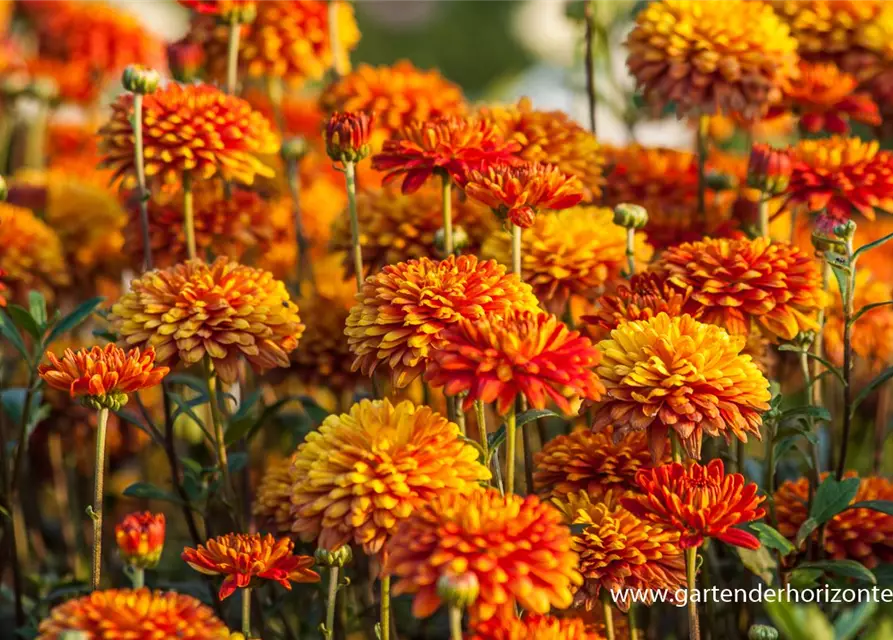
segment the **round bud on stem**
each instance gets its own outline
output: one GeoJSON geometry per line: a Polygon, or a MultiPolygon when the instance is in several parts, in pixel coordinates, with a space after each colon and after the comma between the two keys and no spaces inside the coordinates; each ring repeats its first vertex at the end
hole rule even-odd
{"type": "Polygon", "coordinates": [[[614,223],[625,228],[640,230],[646,226],[648,221],[647,209],[639,205],[628,203],[620,203],[614,209],[614,223]]]}
{"type": "Polygon", "coordinates": [[[371,153],[370,141],[371,123],[369,116],[363,112],[345,112],[343,113],[334,113],[330,118],[326,126],[325,137],[327,153],[332,160],[343,164],[360,162],[371,153]]]}
{"type": "MultiPolygon", "coordinates": [[[[453,248],[455,252],[459,252],[468,246],[470,242],[469,236],[462,226],[453,226],[453,248]]],[[[435,234],[434,241],[434,245],[438,255],[446,257],[445,244],[445,234],[444,229],[440,228],[435,234]]]]}
{"type": "Polygon", "coordinates": [[[777,640],[779,636],[778,631],[773,627],[766,625],[752,625],[748,632],[748,640],[777,640]]]}
{"type": "Polygon", "coordinates": [[[342,567],[351,562],[353,555],[350,545],[344,545],[335,550],[331,550],[320,548],[315,551],[314,557],[318,565],[329,567],[342,567]]]}
{"type": "Polygon", "coordinates": [[[145,95],[155,92],[158,87],[160,80],[160,75],[156,70],[140,65],[128,65],[125,69],[122,75],[122,83],[125,89],[130,92],[145,95]]]}
{"type": "Polygon", "coordinates": [[[437,586],[437,594],[448,606],[464,609],[474,603],[479,593],[479,583],[476,575],[469,572],[458,574],[451,572],[447,572],[438,579],[437,586]]]}
{"type": "Polygon", "coordinates": [[[717,191],[723,191],[736,189],[738,186],[738,181],[735,176],[717,171],[708,171],[705,177],[705,184],[710,190],[717,191]]]}
{"type": "Polygon", "coordinates": [[[27,90],[34,98],[42,102],[48,103],[54,100],[58,97],[58,85],[54,79],[46,77],[37,77],[32,80],[27,90]]]}
{"type": "Polygon", "coordinates": [[[281,145],[280,153],[282,157],[286,162],[291,161],[300,161],[310,150],[310,145],[304,137],[299,136],[284,139],[281,145]]]}

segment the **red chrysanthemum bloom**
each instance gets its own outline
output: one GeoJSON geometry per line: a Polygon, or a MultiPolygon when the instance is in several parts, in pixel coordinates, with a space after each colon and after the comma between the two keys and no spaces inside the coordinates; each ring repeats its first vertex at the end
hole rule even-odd
{"type": "Polygon", "coordinates": [[[129,565],[144,569],[156,566],[160,559],[164,547],[166,524],[164,514],[145,511],[128,514],[115,528],[115,539],[120,553],[125,562],[129,565]]]}
{"type": "MultiPolygon", "coordinates": [[[[879,565],[893,562],[893,515],[866,508],[844,509],[828,521],[824,528],[824,550],[832,560],[854,560],[872,569],[879,565]]],[[[781,484],[774,495],[775,507],[778,520],[778,531],[793,542],[801,526],[808,516],[809,480],[804,477],[794,481],[787,481],[781,484]]],[[[861,479],[859,489],[850,504],[871,500],[887,502],[893,500],[893,483],[890,479],[874,476],[861,479]]],[[[854,472],[848,472],[845,477],[850,478],[858,476],[854,472]]],[[[817,541],[818,535],[817,531],[811,537],[817,541]]]]}
{"type": "Polygon", "coordinates": [[[72,398],[80,396],[86,402],[105,407],[118,408],[127,401],[127,394],[157,385],[169,371],[169,367],[155,367],[155,349],[149,346],[142,354],[138,348],[126,352],[112,343],[103,347],[95,346],[90,349],[81,349],[75,352],[68,348],[60,360],[49,350],[46,354],[51,363],[38,366],[39,376],[51,387],[69,392],[72,398]]]}
{"type": "Polygon", "coordinates": [[[576,569],[577,556],[571,549],[571,532],[561,521],[561,512],[533,496],[501,495],[498,490],[490,488],[443,495],[422,506],[402,522],[386,547],[384,574],[400,578],[394,589],[394,595],[414,594],[413,615],[422,619],[435,612],[442,602],[437,590],[437,583],[442,574],[474,573],[480,587],[478,598],[468,609],[471,620],[484,621],[496,617],[514,617],[516,603],[534,613],[545,614],[553,607],[566,608],[572,603],[572,586],[579,586],[582,580],[576,569]]]}
{"type": "Polygon", "coordinates": [[[381,152],[372,157],[372,168],[388,173],[383,180],[386,184],[403,176],[402,191],[406,194],[413,193],[434,175],[449,179],[460,185],[464,185],[470,172],[497,162],[512,162],[519,145],[515,142],[506,142],[498,128],[485,120],[452,116],[430,121],[412,123],[404,128],[400,136],[385,142],[381,152]]]}
{"type": "Polygon", "coordinates": [[[432,350],[439,348],[444,341],[441,331],[463,319],[475,320],[490,315],[503,315],[512,308],[538,310],[538,302],[529,286],[494,261],[480,261],[474,256],[451,256],[444,261],[436,261],[425,258],[387,266],[378,273],[367,278],[347,321],[345,331],[350,349],[356,356],[352,368],[370,376],[379,365],[387,365],[395,386],[404,387],[423,372],[432,350]]]}
{"type": "Polygon", "coordinates": [[[331,116],[326,124],[325,133],[325,141],[327,154],[334,162],[357,162],[365,158],[370,153],[370,118],[365,112],[336,112],[331,116]]]}
{"type": "Polygon", "coordinates": [[[315,563],[312,557],[293,554],[294,544],[289,538],[275,539],[272,535],[250,534],[227,534],[209,540],[203,545],[199,545],[197,549],[187,548],[182,552],[182,559],[194,569],[204,574],[226,576],[218,594],[220,600],[227,598],[239,588],[253,588],[262,579],[272,580],[291,591],[291,582],[319,582],[319,575],[310,569],[315,563]]]}
{"type": "MultiPolygon", "coordinates": [[[[582,491],[595,500],[612,491],[622,493],[635,489],[635,475],[639,469],[653,466],[646,434],[639,432],[630,433],[620,439],[615,439],[611,427],[596,433],[585,427],[578,427],[570,435],[561,435],[550,440],[535,456],[534,488],[542,499],[566,499],[569,494],[575,495],[582,491]]],[[[660,462],[669,462],[668,452],[660,462]]]]}
{"type": "Polygon", "coordinates": [[[151,591],[145,588],[137,590],[115,589],[95,591],[88,595],[69,600],[53,608],[46,619],[39,624],[37,640],[61,640],[73,633],[83,632],[84,637],[91,639],[128,638],[138,639],[155,638],[176,638],[192,640],[228,640],[230,633],[225,624],[215,616],[212,608],[203,604],[194,597],[174,592],[151,591]]]}
{"type": "Polygon", "coordinates": [[[513,615],[506,617],[496,617],[478,624],[465,636],[465,640],[604,640],[605,636],[591,629],[580,618],[559,618],[549,615],[527,614],[519,618],[513,615]]]}
{"type": "Polygon", "coordinates": [[[878,141],[865,142],[857,138],[834,138],[814,140],[802,140],[793,150],[793,171],[787,192],[791,203],[805,205],[810,212],[822,212],[838,224],[846,222],[855,210],[869,220],[875,220],[875,208],[893,211],[893,153],[880,149],[878,141]]]}
{"type": "Polygon", "coordinates": [[[491,314],[479,319],[464,319],[444,332],[440,346],[432,352],[424,380],[434,387],[443,387],[445,395],[452,396],[467,393],[462,406],[468,411],[477,400],[487,403],[496,402],[497,411],[504,415],[512,409],[517,398],[522,395],[532,408],[543,409],[552,401],[566,415],[576,415],[582,399],[598,401],[605,390],[595,371],[601,356],[590,340],[571,330],[555,316],[538,311],[511,309],[503,313],[491,314]]]}
{"type": "Polygon", "coordinates": [[[817,317],[828,301],[823,289],[821,271],[813,256],[798,248],[785,243],[772,243],[766,238],[751,239],[706,239],[698,242],[681,244],[666,250],[655,268],[673,286],[681,292],[691,292],[686,309],[693,312],[702,311],[701,320],[724,328],[733,335],[748,335],[756,326],[777,340],[792,340],[799,332],[818,329],[817,317]]]}
{"type": "Polygon", "coordinates": [[[759,489],[755,483],[747,483],[742,474],[726,474],[722,460],[714,459],[705,466],[695,463],[684,465],[676,462],[649,469],[640,470],[635,477],[640,493],[621,498],[621,505],[639,517],[665,526],[680,533],[680,546],[684,549],[700,546],[706,538],[715,538],[729,544],[750,549],[759,549],[760,541],[750,533],[735,527],[764,517],[766,511],[759,506],[766,498],[757,494],[759,489]]]}
{"type": "Polygon", "coordinates": [[[179,4],[185,7],[204,15],[211,15],[218,16],[225,19],[234,11],[242,11],[255,9],[257,4],[257,0],[178,0],[179,4]]]}
{"type": "Polygon", "coordinates": [[[522,228],[530,227],[533,223],[536,212],[541,209],[560,210],[575,206],[582,200],[583,195],[579,180],[566,175],[556,167],[534,163],[501,163],[489,164],[481,171],[472,170],[465,185],[465,191],[471,197],[490,207],[499,216],[522,228]]]}

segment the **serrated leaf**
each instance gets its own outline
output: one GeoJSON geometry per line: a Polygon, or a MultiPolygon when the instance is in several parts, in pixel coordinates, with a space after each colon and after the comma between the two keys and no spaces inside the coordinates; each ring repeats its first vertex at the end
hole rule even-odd
{"type": "Polygon", "coordinates": [[[893,501],[883,500],[868,500],[854,503],[847,506],[847,510],[850,509],[862,508],[869,509],[889,515],[893,515],[893,501]]]}
{"type": "Polygon", "coordinates": [[[36,290],[31,290],[28,295],[30,315],[40,329],[41,334],[46,329],[47,323],[47,313],[46,300],[43,294],[36,290]]]}
{"type": "Polygon", "coordinates": [[[819,525],[823,524],[845,509],[856,495],[860,484],[859,478],[847,478],[839,482],[830,474],[819,486],[814,497],[810,514],[810,518],[815,520],[819,525]]]}
{"type": "Polygon", "coordinates": [[[42,331],[30,314],[25,308],[15,304],[11,304],[5,309],[17,327],[23,330],[32,336],[36,340],[40,340],[42,335],[42,331]]]}
{"type": "Polygon", "coordinates": [[[784,556],[794,553],[796,550],[792,543],[779,532],[768,524],[760,522],[754,522],[750,524],[750,528],[756,532],[759,539],[765,547],[778,551],[784,556]]]}
{"type": "Polygon", "coordinates": [[[877,611],[877,603],[873,601],[867,601],[861,603],[853,609],[844,610],[837,618],[834,623],[835,640],[851,640],[857,637],[877,611]]]}
{"type": "Polygon", "coordinates": [[[875,575],[861,563],[853,560],[824,560],[826,561],[805,562],[798,566],[802,569],[818,569],[825,573],[843,577],[852,578],[873,584],[877,584],[877,579],[875,575]]]}
{"type": "Polygon", "coordinates": [[[853,401],[849,415],[854,416],[859,405],[875,390],[881,385],[892,377],[893,377],[893,367],[888,367],[868,383],[865,387],[861,389],[859,393],[853,401]]]}
{"type": "Polygon", "coordinates": [[[20,354],[30,364],[30,358],[27,349],[19,331],[9,316],[4,312],[0,310],[0,333],[20,354]]]}
{"type": "MultiPolygon", "coordinates": [[[[55,340],[76,328],[86,320],[104,301],[104,297],[95,297],[81,304],[70,313],[63,317],[58,323],[54,324],[44,342],[45,347],[51,345],[55,340]]],[[[115,341],[113,336],[111,341],[115,341]]]]}

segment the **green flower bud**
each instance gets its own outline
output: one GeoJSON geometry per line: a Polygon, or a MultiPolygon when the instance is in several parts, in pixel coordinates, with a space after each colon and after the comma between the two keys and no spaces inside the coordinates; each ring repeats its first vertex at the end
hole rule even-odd
{"type": "Polygon", "coordinates": [[[112,392],[114,393],[87,396],[83,396],[81,401],[84,406],[97,410],[105,408],[109,409],[113,411],[117,411],[127,404],[129,398],[126,393],[119,391],[112,392]]]}
{"type": "MultiPolygon", "coordinates": [[[[460,226],[453,226],[453,245],[454,251],[458,253],[469,245],[470,240],[466,231],[460,226]]],[[[445,246],[445,231],[441,228],[436,233],[434,239],[434,245],[439,255],[446,257],[445,246]]]]}
{"type": "Polygon", "coordinates": [[[28,88],[28,92],[37,99],[43,102],[50,102],[54,100],[58,97],[58,85],[54,79],[43,77],[39,77],[32,80],[28,88]]]}
{"type": "Polygon", "coordinates": [[[476,575],[470,572],[459,574],[449,572],[442,575],[437,582],[437,595],[450,606],[465,609],[475,602],[479,593],[479,582],[476,575]]]}
{"type": "Polygon", "coordinates": [[[837,252],[845,252],[845,243],[838,238],[829,236],[820,230],[814,230],[811,236],[812,243],[816,251],[824,253],[828,251],[837,252]]]}
{"type": "Polygon", "coordinates": [[[6,201],[8,197],[8,185],[4,177],[0,175],[0,201],[6,201]]]}
{"type": "Polygon", "coordinates": [[[286,161],[294,160],[299,162],[310,150],[310,146],[307,140],[301,136],[295,136],[282,141],[280,152],[282,158],[286,161]]]}
{"type": "Polygon", "coordinates": [[[343,567],[352,561],[352,548],[348,545],[344,545],[333,551],[322,548],[317,549],[313,555],[318,565],[329,567],[343,567]]]}
{"type": "Polygon", "coordinates": [[[647,209],[639,205],[628,203],[620,203],[614,209],[614,223],[628,229],[641,229],[645,227],[648,221],[647,209]]]}
{"type": "Polygon", "coordinates": [[[58,635],[59,640],[89,640],[90,636],[87,632],[80,630],[65,630],[58,635]]]}
{"type": "Polygon", "coordinates": [[[122,75],[122,84],[127,91],[144,95],[154,93],[158,87],[160,80],[160,75],[156,70],[140,65],[128,65],[125,69],[122,75]]]}
{"type": "Polygon", "coordinates": [[[748,640],[777,640],[779,636],[778,631],[773,627],[766,625],[752,625],[748,632],[748,640]]]}
{"type": "Polygon", "coordinates": [[[736,189],[738,186],[738,181],[735,176],[715,171],[709,171],[705,176],[705,184],[707,188],[716,191],[722,191],[736,189]]]}

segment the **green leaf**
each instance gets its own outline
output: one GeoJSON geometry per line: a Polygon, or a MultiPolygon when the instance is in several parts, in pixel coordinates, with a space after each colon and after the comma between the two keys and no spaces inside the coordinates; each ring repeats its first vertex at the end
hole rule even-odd
{"type": "Polygon", "coordinates": [[[852,578],[873,584],[877,584],[877,579],[875,575],[862,564],[853,560],[827,560],[823,561],[806,562],[799,565],[799,568],[806,569],[818,569],[828,574],[836,575],[841,577],[852,578]]]}
{"type": "Polygon", "coordinates": [[[29,334],[36,340],[40,340],[42,335],[42,331],[27,310],[19,305],[12,304],[7,307],[7,312],[17,327],[25,331],[29,334]]]}
{"type": "Polygon", "coordinates": [[[214,442],[214,439],[199,416],[194,412],[193,407],[202,405],[207,403],[204,399],[191,400],[187,402],[180,394],[174,393],[169,393],[169,397],[174,401],[176,408],[173,413],[171,419],[174,420],[181,414],[185,414],[192,419],[201,430],[209,442],[214,442]]]}
{"type": "Polygon", "coordinates": [[[766,600],[763,604],[767,613],[775,626],[785,640],[813,640],[804,629],[805,617],[805,611],[797,607],[788,600],[779,597],[766,600]]]}
{"type": "Polygon", "coordinates": [[[30,367],[30,357],[26,347],[19,331],[8,315],[4,312],[0,311],[0,333],[25,359],[30,367]]]}
{"type": "Polygon", "coordinates": [[[304,411],[315,425],[320,425],[330,413],[322,407],[312,398],[308,396],[298,396],[297,399],[302,405],[304,411]]]}
{"type": "MultiPolygon", "coordinates": [[[[489,450],[491,461],[498,448],[506,441],[506,428],[505,424],[501,424],[497,430],[488,435],[488,452],[489,450]]],[[[488,459],[487,464],[489,465],[490,461],[488,459]]]]}
{"type": "Polygon", "coordinates": [[[53,326],[44,342],[45,347],[51,345],[55,340],[76,328],[88,318],[99,306],[104,301],[104,297],[95,297],[81,304],[70,313],[65,316],[57,323],[53,326]]]}
{"type": "Polygon", "coordinates": [[[184,386],[196,392],[203,403],[207,402],[208,392],[207,384],[205,380],[198,377],[186,374],[179,373],[175,374],[169,374],[165,379],[169,384],[180,385],[184,386]]]}
{"type": "Polygon", "coordinates": [[[35,290],[29,291],[29,308],[30,314],[34,321],[40,329],[41,333],[46,330],[47,322],[47,311],[46,300],[43,294],[35,290]]]}
{"type": "Polygon", "coordinates": [[[835,640],[851,640],[857,637],[877,611],[877,603],[873,601],[861,602],[856,608],[844,610],[837,618],[834,623],[835,640]]]}
{"type": "Polygon", "coordinates": [[[286,405],[294,399],[291,396],[280,400],[264,408],[260,415],[254,420],[247,419],[240,422],[231,422],[225,434],[225,442],[227,446],[244,438],[249,441],[265,423],[268,420],[276,416],[281,410],[286,405]]]}
{"type": "Polygon", "coordinates": [[[542,410],[532,409],[519,414],[516,418],[516,426],[519,428],[528,423],[542,418],[551,417],[562,417],[558,414],[549,410],[542,410]]]}
{"type": "Polygon", "coordinates": [[[248,420],[252,417],[252,413],[255,406],[261,397],[262,389],[256,389],[246,397],[239,403],[238,408],[232,415],[230,419],[233,422],[248,420]]]}
{"type": "Polygon", "coordinates": [[[851,408],[850,415],[854,416],[859,405],[877,388],[892,377],[893,377],[893,367],[888,367],[868,383],[859,393],[853,401],[851,408]]]}
{"type": "Polygon", "coordinates": [[[893,238],[893,234],[889,234],[856,249],[852,257],[852,263],[854,264],[860,255],[874,248],[881,246],[893,238]]]}
{"type": "Polygon", "coordinates": [[[768,524],[760,522],[754,522],[750,524],[750,528],[755,531],[763,546],[780,552],[783,557],[795,552],[796,550],[789,540],[785,538],[782,534],[768,524]]]}
{"type": "Polygon", "coordinates": [[[236,474],[247,466],[248,460],[248,453],[239,451],[239,452],[230,453],[227,460],[227,464],[230,474],[236,474]]]}
{"type": "Polygon", "coordinates": [[[848,505],[846,509],[851,509],[862,508],[869,509],[889,515],[893,515],[893,501],[883,500],[869,500],[858,502],[848,505]]]}
{"type": "Polygon", "coordinates": [[[771,584],[774,570],[776,566],[776,562],[766,547],[762,546],[755,550],[748,549],[741,547],[736,547],[735,549],[745,568],[760,578],[767,584],[771,584]]]}
{"type": "Polygon", "coordinates": [[[817,586],[819,580],[824,573],[818,569],[807,569],[795,568],[790,575],[790,583],[793,588],[799,590],[813,588],[817,586]]]}
{"type": "Polygon", "coordinates": [[[137,482],[129,486],[123,491],[122,495],[128,497],[139,499],[157,500],[182,505],[182,501],[176,495],[157,486],[151,483],[137,482]]]}
{"type": "Polygon", "coordinates": [[[810,513],[810,518],[816,521],[819,526],[826,522],[845,509],[855,496],[860,484],[859,478],[847,478],[839,482],[829,474],[818,488],[815,495],[810,513]]]}
{"type": "Polygon", "coordinates": [[[893,304],[893,299],[888,301],[880,302],[868,304],[864,306],[855,313],[851,320],[851,324],[855,322],[866,313],[876,308],[877,308],[893,304]]]}
{"type": "Polygon", "coordinates": [[[780,417],[780,421],[783,421],[796,418],[810,418],[827,422],[831,422],[832,418],[830,413],[826,408],[822,407],[808,405],[793,408],[783,411],[780,417]]]}
{"type": "Polygon", "coordinates": [[[820,523],[814,518],[810,517],[805,520],[801,525],[796,535],[794,544],[797,549],[800,549],[809,536],[818,528],[820,523]]]}
{"type": "Polygon", "coordinates": [[[825,255],[828,264],[837,282],[842,301],[847,300],[848,296],[849,283],[851,274],[851,267],[849,266],[847,257],[841,254],[828,251],[825,255]]]}

